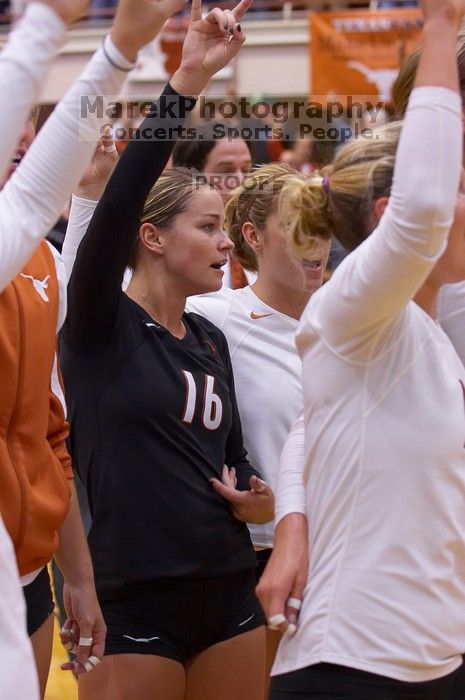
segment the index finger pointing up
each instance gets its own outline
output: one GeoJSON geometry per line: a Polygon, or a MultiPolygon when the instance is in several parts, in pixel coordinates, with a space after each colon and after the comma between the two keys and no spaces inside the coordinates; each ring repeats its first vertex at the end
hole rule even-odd
{"type": "Polygon", "coordinates": [[[240,20],[246,13],[252,4],[252,0],[241,0],[232,11],[234,15],[236,20],[240,20]]]}
{"type": "Polygon", "coordinates": [[[190,20],[192,21],[196,21],[202,19],[202,0],[192,0],[190,20]]]}

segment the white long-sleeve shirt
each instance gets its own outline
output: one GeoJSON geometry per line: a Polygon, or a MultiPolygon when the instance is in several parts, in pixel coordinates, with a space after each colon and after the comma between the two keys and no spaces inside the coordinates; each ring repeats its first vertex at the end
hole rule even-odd
{"type": "Polygon", "coordinates": [[[36,138],[19,166],[0,193],[0,292],[21,269],[41,239],[49,230],[58,217],[83,174],[92,154],[102,126],[109,120],[105,114],[89,113],[85,120],[81,116],[81,96],[92,95],[117,94],[121,88],[131,64],[121,54],[107,36],[105,49],[112,59],[112,64],[105,55],[103,48],[99,49],[87,65],[84,71],[58,105],[36,138]]]}
{"type": "Polygon", "coordinates": [[[377,229],[338,267],[330,281],[311,298],[298,327],[297,344],[303,362],[303,377],[307,500],[310,570],[296,636],[282,640],[272,674],[280,674],[321,662],[334,663],[410,682],[428,681],[448,674],[461,665],[465,639],[465,369],[444,331],[411,300],[444,250],[454,211],[461,166],[461,109],[459,96],[448,89],[423,87],[413,90],[398,150],[393,185],[389,203],[377,229]]]}
{"type": "Polygon", "coordinates": [[[27,8],[25,13],[12,30],[5,46],[0,55],[0,92],[1,96],[0,111],[0,178],[4,175],[10,160],[17,146],[31,107],[37,99],[49,68],[64,41],[66,34],[66,26],[63,21],[51,7],[39,2],[33,2],[27,8]]]}

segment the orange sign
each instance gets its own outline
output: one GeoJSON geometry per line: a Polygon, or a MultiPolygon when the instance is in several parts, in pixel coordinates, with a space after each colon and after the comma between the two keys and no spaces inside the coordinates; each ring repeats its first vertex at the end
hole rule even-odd
{"type": "Polygon", "coordinates": [[[390,102],[391,96],[391,88],[403,58],[419,46],[423,21],[419,10],[406,8],[389,10],[352,10],[332,12],[310,13],[310,24],[311,94],[347,102],[347,95],[361,101],[364,96],[379,97],[390,102]]]}

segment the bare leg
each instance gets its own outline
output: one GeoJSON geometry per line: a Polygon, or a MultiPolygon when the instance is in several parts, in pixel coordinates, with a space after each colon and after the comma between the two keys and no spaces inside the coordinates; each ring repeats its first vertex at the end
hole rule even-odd
{"type": "Polygon", "coordinates": [[[271,670],[276,654],[279,643],[282,637],[282,633],[277,630],[271,630],[267,627],[266,632],[266,652],[265,675],[265,689],[264,700],[268,700],[269,694],[270,676],[271,670]]]}
{"type": "Polygon", "coordinates": [[[237,636],[210,647],[189,661],[186,665],[187,686],[185,700],[263,700],[265,683],[266,635],[264,626],[237,636]]]}
{"type": "Polygon", "coordinates": [[[144,654],[118,654],[104,657],[103,663],[89,673],[80,675],[78,683],[78,695],[80,700],[183,700],[185,691],[185,674],[183,666],[172,659],[144,654]]]}
{"type": "Polygon", "coordinates": [[[40,686],[41,697],[44,697],[50,665],[51,659],[53,635],[54,616],[52,612],[38,630],[30,637],[36,662],[40,686]]]}

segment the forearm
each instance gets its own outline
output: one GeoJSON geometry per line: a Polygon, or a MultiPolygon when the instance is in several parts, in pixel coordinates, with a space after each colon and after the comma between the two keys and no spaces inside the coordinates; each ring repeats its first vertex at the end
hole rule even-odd
{"type": "Polygon", "coordinates": [[[39,2],[33,2],[27,8],[24,16],[10,33],[7,43],[0,55],[0,89],[2,97],[2,106],[0,110],[0,131],[2,135],[0,147],[0,178],[4,174],[10,159],[16,149],[30,110],[37,98],[50,65],[64,41],[66,34],[66,25],[54,10],[39,2]]]}
{"type": "Polygon", "coordinates": [[[87,544],[75,488],[72,480],[70,480],[71,494],[69,511],[66,519],[59,531],[59,547],[55,555],[55,559],[61,571],[66,582],[72,585],[93,584],[94,579],[91,559],[87,544]]]}
{"type": "Polygon", "coordinates": [[[458,71],[456,47],[457,34],[459,27],[455,15],[451,10],[450,4],[445,2],[441,13],[434,17],[426,19],[423,31],[422,51],[415,79],[415,87],[430,85],[445,87],[458,92],[459,88],[458,71]]]}
{"type": "Polygon", "coordinates": [[[298,549],[307,552],[308,532],[308,528],[306,515],[299,513],[289,513],[280,520],[275,529],[274,548],[282,549],[286,552],[291,545],[296,550],[298,549]]]}
{"type": "MultiPolygon", "coordinates": [[[[15,276],[32,253],[40,238],[45,235],[56,220],[82,176],[93,152],[102,126],[107,120],[104,110],[91,112],[84,118],[81,113],[82,97],[119,92],[126,75],[126,71],[113,67],[101,48],[91,60],[83,73],[56,108],[28,151],[18,169],[6,184],[0,195],[0,291],[15,276]]],[[[113,46],[112,50],[124,69],[130,66],[113,46]]],[[[111,46],[107,41],[107,53],[111,46]]]]}

